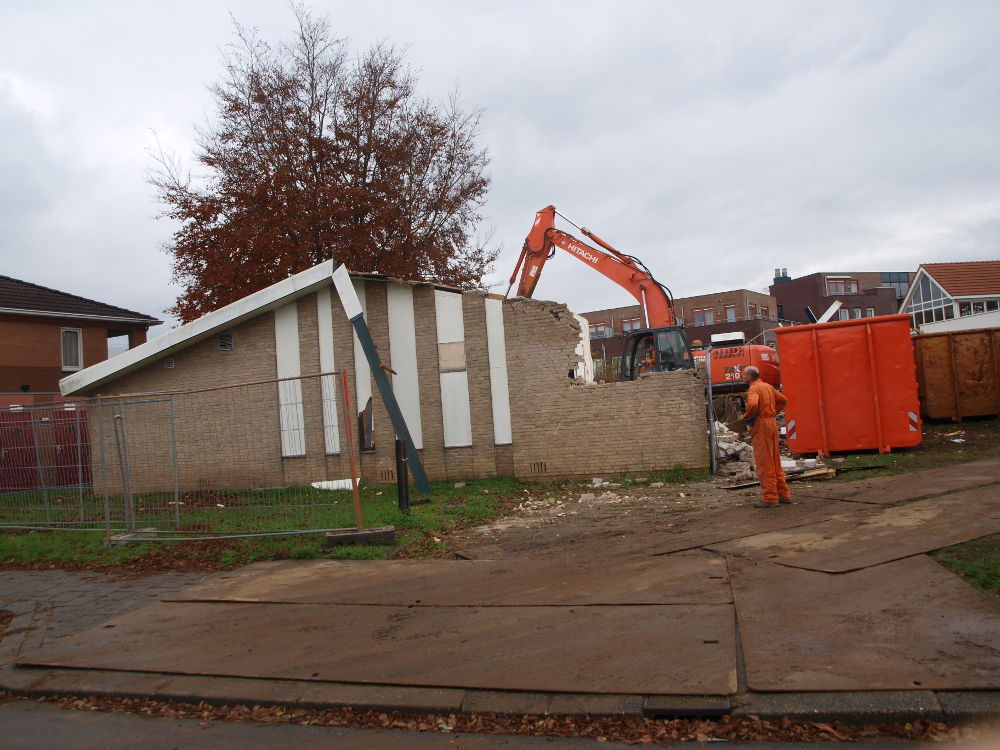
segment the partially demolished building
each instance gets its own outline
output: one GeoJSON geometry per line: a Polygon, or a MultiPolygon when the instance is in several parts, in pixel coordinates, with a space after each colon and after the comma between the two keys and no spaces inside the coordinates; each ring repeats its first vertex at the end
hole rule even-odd
{"type": "MultiPolygon", "coordinates": [[[[391,386],[430,479],[510,475],[533,480],[651,472],[679,467],[697,469],[708,465],[703,384],[692,371],[650,374],[630,383],[594,384],[585,377],[586,326],[562,304],[524,299],[512,299],[370,275],[351,276],[382,361],[392,369],[391,386]]],[[[104,397],[98,403],[126,405],[112,416],[96,407],[92,431],[120,429],[133,466],[132,489],[153,489],[167,482],[165,461],[144,453],[169,450],[176,480],[182,488],[287,486],[350,476],[346,432],[348,419],[360,444],[360,475],[369,484],[395,481],[394,435],[388,415],[373,389],[369,368],[331,282],[332,262],[326,262],[61,381],[64,395],[104,397]],[[345,414],[339,378],[328,373],[347,369],[352,413],[345,414]]]]}

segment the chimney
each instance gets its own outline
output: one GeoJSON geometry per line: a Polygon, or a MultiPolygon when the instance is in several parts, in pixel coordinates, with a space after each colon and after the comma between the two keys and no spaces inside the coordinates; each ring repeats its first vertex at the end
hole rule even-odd
{"type": "Polygon", "coordinates": [[[787,268],[776,268],[773,281],[773,285],[775,285],[786,282],[791,280],[787,272],[787,268]]]}

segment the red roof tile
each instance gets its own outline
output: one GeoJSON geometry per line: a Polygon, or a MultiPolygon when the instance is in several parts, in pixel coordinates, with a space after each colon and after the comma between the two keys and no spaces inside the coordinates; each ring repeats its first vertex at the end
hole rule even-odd
{"type": "Polygon", "coordinates": [[[921,267],[953,297],[991,295],[1000,295],[1000,261],[978,261],[974,262],[932,263],[921,264],[921,267]]]}
{"type": "Polygon", "coordinates": [[[66,315],[78,315],[84,317],[96,316],[116,318],[131,318],[155,324],[162,322],[150,316],[130,310],[110,305],[9,277],[0,275],[0,308],[16,310],[27,310],[66,315]]]}

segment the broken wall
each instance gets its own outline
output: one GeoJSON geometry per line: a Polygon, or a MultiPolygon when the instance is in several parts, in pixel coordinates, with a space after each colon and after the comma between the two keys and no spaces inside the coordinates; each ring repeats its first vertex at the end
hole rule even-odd
{"type": "Polygon", "coordinates": [[[519,478],[536,480],[561,477],[579,477],[625,473],[644,473],[675,468],[701,469],[708,468],[704,384],[692,371],[648,374],[633,382],[584,384],[567,376],[577,365],[576,344],[580,335],[580,324],[563,304],[517,299],[505,303],[505,321],[514,436],[513,451],[514,472],[519,478]]]}
{"type": "MultiPolygon", "coordinates": [[[[523,299],[505,301],[482,292],[463,292],[390,280],[354,277],[371,334],[384,363],[398,372],[390,378],[430,479],[456,479],[502,475],[535,479],[707,467],[703,385],[691,372],[654,374],[632,383],[588,385],[569,377],[581,370],[578,348],[582,333],[579,321],[564,305],[523,299]]],[[[233,348],[221,349],[217,334],[191,343],[101,387],[103,394],[160,393],[115,411],[126,434],[133,492],[173,490],[175,463],[179,489],[291,486],[350,476],[346,426],[351,423],[357,447],[359,414],[371,394],[374,450],[358,452],[359,472],[370,484],[395,482],[394,432],[335,291],[311,292],[275,310],[267,310],[231,328],[233,348]],[[193,393],[177,392],[315,374],[331,369],[349,371],[351,413],[345,413],[339,377],[304,378],[290,387],[272,382],[193,393]]],[[[92,426],[111,440],[104,459],[114,462],[113,421],[92,426]]],[[[119,471],[104,472],[113,492],[120,483],[119,471]]]]}

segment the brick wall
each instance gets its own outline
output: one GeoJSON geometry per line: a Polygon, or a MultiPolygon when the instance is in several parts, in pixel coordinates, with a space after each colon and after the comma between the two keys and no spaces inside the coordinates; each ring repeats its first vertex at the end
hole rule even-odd
{"type": "MultiPolygon", "coordinates": [[[[503,306],[511,400],[513,445],[495,446],[486,328],[485,293],[466,292],[462,301],[472,426],[472,446],[444,448],[434,295],[430,285],[414,285],[414,315],[423,440],[421,459],[430,479],[457,479],[500,474],[532,479],[651,471],[676,467],[701,468],[707,465],[703,385],[692,372],[655,374],[631,383],[585,386],[566,377],[575,366],[580,327],[565,306],[530,300],[507,301],[503,306]]],[[[355,403],[353,330],[334,293],[332,297],[335,368],[349,371],[353,414],[344,414],[339,377],[336,394],[342,453],[325,455],[321,391],[318,379],[302,381],[305,456],[281,457],[277,388],[273,383],[174,396],[171,402],[160,396],[115,412],[113,405],[95,413],[92,429],[113,438],[115,413],[126,430],[135,492],[173,487],[172,451],[176,451],[180,489],[282,486],[349,477],[346,426],[350,420],[357,444],[357,411],[362,405],[355,403]],[[169,435],[170,411],[175,419],[175,435],[169,435]]],[[[214,335],[170,355],[174,367],[167,369],[162,358],[99,389],[108,394],[193,390],[276,378],[274,312],[265,312],[231,329],[236,341],[233,351],[220,351],[214,335]]],[[[373,384],[375,450],[358,455],[362,478],[369,483],[394,482],[394,430],[373,384]]],[[[301,373],[319,373],[317,296],[312,293],[297,300],[301,373]]],[[[386,281],[368,279],[365,289],[368,325],[384,363],[390,366],[386,281]]]]}
{"type": "Polygon", "coordinates": [[[801,323],[810,323],[804,311],[807,305],[817,317],[822,315],[834,301],[840,301],[846,309],[860,308],[863,317],[868,308],[872,308],[875,316],[894,314],[898,313],[898,301],[892,288],[879,288],[881,273],[815,273],[770,286],[770,291],[782,308],[784,319],[801,323]],[[847,277],[857,281],[861,292],[857,294],[835,295],[827,295],[826,278],[830,276],[847,277]]]}
{"type": "Polygon", "coordinates": [[[584,385],[567,377],[567,371],[575,366],[574,348],[580,329],[565,305],[515,299],[505,304],[505,324],[512,408],[514,474],[523,479],[541,479],[648,472],[679,467],[695,469],[707,467],[708,461],[703,382],[691,371],[649,374],[633,382],[584,385]]]}
{"type": "Polygon", "coordinates": [[[10,392],[21,391],[21,385],[29,385],[29,392],[59,392],[58,382],[65,374],[62,369],[61,332],[62,328],[81,329],[83,339],[82,356],[84,368],[107,359],[107,325],[83,321],[14,315],[0,315],[0,343],[3,353],[0,359],[0,392],[10,392]]]}

